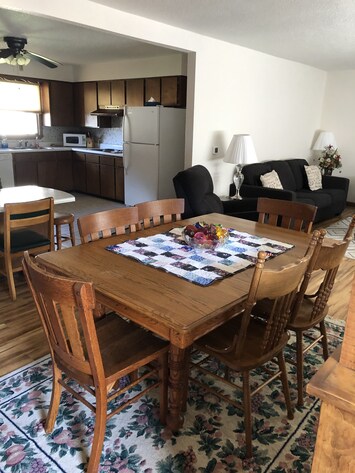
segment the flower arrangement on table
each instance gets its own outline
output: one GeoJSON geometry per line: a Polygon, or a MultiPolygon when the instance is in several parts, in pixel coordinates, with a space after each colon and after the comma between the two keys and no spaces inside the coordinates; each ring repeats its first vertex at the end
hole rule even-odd
{"type": "Polygon", "coordinates": [[[182,234],[186,243],[190,246],[197,248],[212,249],[222,245],[226,243],[229,237],[229,231],[220,224],[208,224],[204,222],[197,222],[193,225],[187,225],[183,230],[182,234]]]}
{"type": "Polygon", "coordinates": [[[319,158],[319,166],[323,171],[327,175],[331,175],[333,170],[337,169],[342,167],[342,163],[340,154],[338,154],[338,149],[331,145],[327,145],[324,149],[321,156],[319,158]]]}

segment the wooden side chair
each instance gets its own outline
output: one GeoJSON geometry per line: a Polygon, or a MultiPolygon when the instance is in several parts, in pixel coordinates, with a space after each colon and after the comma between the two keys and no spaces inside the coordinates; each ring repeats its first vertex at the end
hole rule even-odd
{"type": "Polygon", "coordinates": [[[312,230],[312,226],[317,212],[317,207],[312,205],[298,202],[266,198],[258,198],[257,207],[257,211],[259,214],[258,222],[268,224],[298,231],[303,231],[309,234],[312,230]]]}
{"type": "MultiPolygon", "coordinates": [[[[296,365],[297,375],[298,405],[302,406],[304,402],[303,396],[304,392],[304,356],[311,348],[319,342],[322,342],[324,360],[328,359],[328,349],[326,328],[324,320],[329,310],[327,303],[333,288],[335,279],[340,265],[348,248],[352,235],[351,230],[347,239],[340,241],[336,240],[328,241],[322,245],[315,251],[296,298],[287,327],[286,328],[296,333],[296,361],[288,360],[291,363],[296,365]],[[324,275],[319,282],[318,290],[312,294],[307,294],[307,292],[313,271],[323,271],[324,275]],[[319,336],[314,337],[307,335],[306,331],[314,327],[320,331],[319,336]],[[303,343],[306,338],[311,342],[307,344],[303,343]]],[[[322,241],[327,231],[321,230],[321,234],[320,241],[322,241]]]]}
{"type": "Polygon", "coordinates": [[[54,250],[54,202],[52,197],[45,199],[21,203],[9,203],[4,205],[4,232],[0,237],[0,254],[3,260],[3,265],[0,269],[0,273],[6,276],[8,283],[10,295],[14,302],[16,299],[16,291],[13,272],[22,271],[21,260],[25,250],[29,250],[31,254],[35,255],[41,253],[54,250]]]}
{"type": "Polygon", "coordinates": [[[40,268],[25,252],[23,269],[48,340],[53,364],[53,381],[51,402],[45,428],[47,434],[53,430],[60,402],[61,392],[63,387],[94,412],[96,416],[93,440],[87,472],[94,473],[98,471],[104,439],[107,420],[124,409],[151,390],[159,386],[160,393],[160,422],[165,423],[167,407],[167,361],[168,343],[154,336],[132,323],[128,323],[119,317],[113,314],[95,323],[93,315],[95,304],[95,296],[92,283],[56,276],[40,268]],[[153,381],[138,392],[131,393],[130,399],[125,398],[119,405],[113,406],[111,412],[107,412],[109,403],[147,378],[153,381]],[[133,372],[134,376],[129,385],[122,388],[118,387],[120,378],[129,375],[133,372]],[[83,393],[83,389],[95,397],[95,406],[83,393]],[[135,371],[144,366],[146,370],[137,377],[135,371]],[[72,379],[80,385],[78,390],[70,383],[72,379]]]}
{"type": "Polygon", "coordinates": [[[72,246],[75,246],[75,238],[74,223],[75,219],[74,214],[70,213],[66,213],[54,212],[54,223],[56,231],[55,232],[55,243],[58,250],[62,249],[62,243],[70,240],[72,246]],[[62,225],[68,225],[69,229],[69,236],[62,234],[62,225]]]}
{"type": "Polygon", "coordinates": [[[310,259],[311,251],[303,258],[278,270],[264,270],[265,252],[259,252],[247,299],[245,303],[243,312],[235,317],[230,321],[199,339],[195,343],[193,347],[209,355],[202,360],[191,363],[191,372],[195,369],[203,374],[223,382],[233,389],[240,388],[244,394],[242,404],[231,397],[222,393],[220,389],[212,387],[210,383],[203,382],[203,377],[199,378],[195,376],[190,379],[205,389],[238,408],[244,410],[244,424],[246,439],[246,457],[252,457],[252,440],[253,434],[251,414],[251,397],[267,384],[279,377],[282,383],[286,403],[288,418],[292,420],[293,416],[283,351],[289,337],[286,327],[289,316],[293,299],[310,259]],[[250,382],[250,371],[260,367],[270,362],[276,358],[278,369],[273,372],[270,378],[251,391],[250,382]],[[265,298],[272,300],[271,310],[268,319],[262,319],[252,317],[253,307],[257,301],[265,298]],[[216,373],[215,366],[213,372],[207,369],[205,363],[209,357],[217,358],[226,368],[223,377],[216,373]],[[242,376],[242,388],[233,382],[235,375],[230,372],[239,372],[242,376]]]}
{"type": "Polygon", "coordinates": [[[181,216],[184,211],[184,199],[180,198],[174,199],[165,199],[140,203],[136,205],[138,211],[138,215],[140,228],[144,229],[160,225],[160,224],[173,222],[181,220],[181,216]]]}
{"type": "Polygon", "coordinates": [[[99,212],[80,217],[77,220],[81,243],[88,243],[103,238],[107,238],[116,235],[134,232],[136,231],[138,224],[138,211],[136,207],[123,207],[115,209],[99,212]]]}

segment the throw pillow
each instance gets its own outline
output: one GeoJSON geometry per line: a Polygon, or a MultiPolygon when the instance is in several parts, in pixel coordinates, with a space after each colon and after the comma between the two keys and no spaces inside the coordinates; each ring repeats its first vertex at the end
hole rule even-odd
{"type": "Polygon", "coordinates": [[[320,168],[318,166],[314,165],[306,166],[307,165],[304,166],[308,181],[308,183],[310,190],[315,191],[319,189],[322,189],[322,176],[320,168]]]}
{"type": "Polygon", "coordinates": [[[263,187],[265,187],[277,189],[283,189],[281,182],[277,173],[274,169],[273,171],[270,172],[260,176],[260,179],[263,187]]]}

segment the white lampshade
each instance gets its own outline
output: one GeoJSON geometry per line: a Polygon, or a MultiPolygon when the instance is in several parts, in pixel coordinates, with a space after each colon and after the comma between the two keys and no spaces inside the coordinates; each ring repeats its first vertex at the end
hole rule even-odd
{"type": "Polygon", "coordinates": [[[335,138],[333,133],[331,132],[325,131],[321,131],[312,149],[315,150],[324,150],[325,147],[331,145],[335,148],[337,148],[337,146],[335,138]]]}
{"type": "Polygon", "coordinates": [[[242,165],[249,164],[258,161],[254,146],[250,134],[240,134],[238,135],[234,135],[224,157],[224,162],[242,165]]]}

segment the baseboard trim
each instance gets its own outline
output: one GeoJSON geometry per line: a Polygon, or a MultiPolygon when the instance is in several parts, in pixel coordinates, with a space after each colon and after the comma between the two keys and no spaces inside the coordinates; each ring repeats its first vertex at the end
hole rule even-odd
{"type": "Polygon", "coordinates": [[[355,202],[347,202],[346,204],[348,205],[346,206],[355,207],[355,202]]]}

